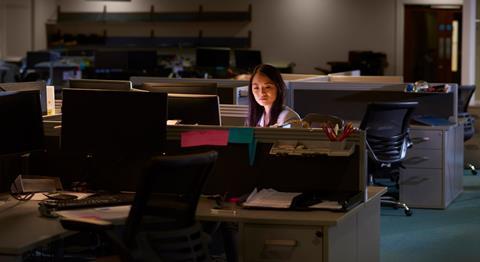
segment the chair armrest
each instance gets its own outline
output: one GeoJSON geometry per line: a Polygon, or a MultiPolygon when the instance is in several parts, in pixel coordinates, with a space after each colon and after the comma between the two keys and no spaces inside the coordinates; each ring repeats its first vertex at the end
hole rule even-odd
{"type": "Polygon", "coordinates": [[[64,228],[68,230],[81,231],[90,231],[88,232],[102,231],[109,230],[114,228],[114,226],[110,221],[97,219],[93,218],[62,218],[61,217],[60,222],[63,227],[64,228]]]}

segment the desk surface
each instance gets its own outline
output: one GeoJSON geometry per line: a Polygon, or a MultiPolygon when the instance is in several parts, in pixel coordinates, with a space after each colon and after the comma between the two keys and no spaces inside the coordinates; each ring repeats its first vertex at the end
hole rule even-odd
{"type": "Polygon", "coordinates": [[[0,206],[0,255],[8,254],[9,255],[20,255],[25,252],[34,248],[52,241],[61,237],[75,233],[64,229],[56,219],[50,219],[41,216],[38,210],[38,201],[18,201],[10,198],[6,203],[0,206]]]}
{"type": "Polygon", "coordinates": [[[386,188],[382,187],[376,187],[370,186],[368,189],[368,197],[367,202],[360,204],[348,212],[336,212],[319,210],[309,211],[272,210],[246,209],[239,208],[234,210],[227,207],[223,210],[218,212],[212,212],[212,208],[214,205],[213,201],[209,201],[205,199],[200,200],[197,210],[197,220],[214,221],[224,221],[247,222],[263,224],[273,224],[296,225],[300,223],[304,225],[308,225],[329,226],[338,224],[339,222],[353,214],[373,199],[381,196],[386,192],[386,188]]]}
{"type": "MultiPolygon", "coordinates": [[[[38,210],[38,201],[18,201],[11,198],[5,204],[0,206],[0,249],[0,255],[9,255],[18,256],[27,251],[62,237],[73,234],[74,232],[63,229],[57,219],[46,218],[41,216],[38,210]]],[[[325,226],[335,225],[356,212],[373,199],[379,197],[387,191],[382,187],[368,187],[368,200],[346,213],[341,212],[319,211],[301,211],[255,210],[237,209],[236,214],[227,211],[216,213],[211,212],[214,203],[210,200],[202,199],[199,204],[197,211],[197,216],[198,220],[211,221],[229,221],[274,224],[298,224],[301,220],[301,224],[325,226]]]]}

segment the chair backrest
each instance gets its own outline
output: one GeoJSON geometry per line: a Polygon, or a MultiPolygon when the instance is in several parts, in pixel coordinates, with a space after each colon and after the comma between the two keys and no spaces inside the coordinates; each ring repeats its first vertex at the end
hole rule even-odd
{"type": "Polygon", "coordinates": [[[151,232],[180,229],[190,227],[195,223],[195,214],[199,198],[205,184],[207,177],[212,173],[217,156],[217,152],[212,151],[204,153],[175,156],[161,156],[152,158],[149,165],[145,169],[138,187],[134,201],[127,219],[124,238],[125,243],[128,245],[133,243],[135,239],[135,235],[143,231],[151,232]]]}
{"type": "Polygon", "coordinates": [[[374,103],[368,104],[367,109],[359,129],[365,130],[367,138],[367,147],[369,151],[369,156],[378,162],[387,163],[393,163],[401,161],[405,157],[408,139],[408,130],[410,117],[418,102],[388,102],[384,103],[374,103]]]}
{"type": "Polygon", "coordinates": [[[468,107],[470,100],[473,95],[475,91],[476,87],[475,85],[460,85],[458,88],[458,113],[467,112],[468,107]]]}
{"type": "Polygon", "coordinates": [[[344,124],[344,123],[343,119],[333,115],[326,115],[314,113],[309,113],[301,120],[303,121],[307,123],[308,123],[309,127],[314,128],[318,128],[323,127],[324,124],[330,124],[333,126],[338,125],[339,128],[343,128],[344,124]]]}

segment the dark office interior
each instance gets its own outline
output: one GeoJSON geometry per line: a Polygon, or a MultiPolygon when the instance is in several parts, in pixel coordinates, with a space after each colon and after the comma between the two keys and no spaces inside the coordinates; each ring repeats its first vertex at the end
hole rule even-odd
{"type": "Polygon", "coordinates": [[[478,54],[476,29],[480,5],[474,0],[321,0],[245,0],[233,1],[211,0],[0,0],[0,192],[0,261],[200,261],[213,262],[322,261],[326,262],[479,261],[480,229],[480,161],[479,110],[476,93],[478,54]],[[267,102],[272,91],[274,85],[274,98],[283,97],[275,115],[267,102]],[[276,73],[273,78],[265,66],[276,73]]]}

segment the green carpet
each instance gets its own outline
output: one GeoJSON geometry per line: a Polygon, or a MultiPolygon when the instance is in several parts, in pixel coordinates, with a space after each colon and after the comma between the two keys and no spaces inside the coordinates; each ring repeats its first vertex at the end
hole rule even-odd
{"type": "Polygon", "coordinates": [[[396,210],[389,208],[382,208],[381,215],[381,262],[406,261],[410,262],[423,261],[459,261],[463,262],[480,261],[480,176],[465,175],[464,180],[464,192],[445,210],[415,209],[412,217],[406,217],[402,210],[396,210]]]}

